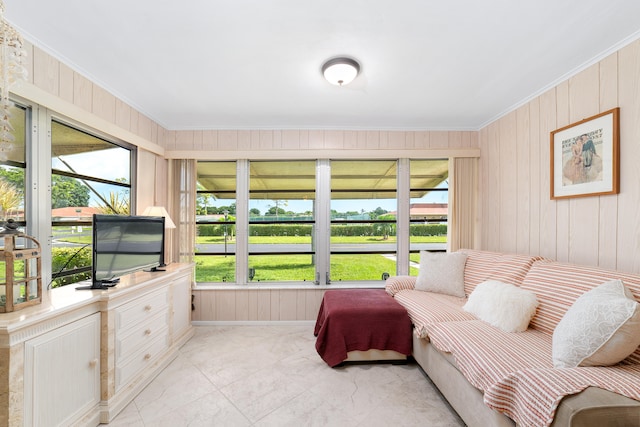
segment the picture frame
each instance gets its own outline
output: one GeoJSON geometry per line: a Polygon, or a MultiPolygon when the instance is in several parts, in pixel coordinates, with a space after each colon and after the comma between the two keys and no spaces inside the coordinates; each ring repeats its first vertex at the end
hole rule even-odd
{"type": "Polygon", "coordinates": [[[568,198],[617,194],[619,190],[619,107],[612,109],[550,132],[550,196],[552,200],[568,198]]]}

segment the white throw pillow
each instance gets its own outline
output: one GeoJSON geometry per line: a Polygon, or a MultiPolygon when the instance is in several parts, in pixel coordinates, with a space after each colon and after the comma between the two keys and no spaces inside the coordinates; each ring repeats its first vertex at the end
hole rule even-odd
{"type": "Polygon", "coordinates": [[[489,280],[479,284],[471,294],[463,309],[484,321],[507,332],[521,332],[527,329],[531,318],[535,315],[538,302],[534,292],[522,289],[516,286],[493,280],[489,280]]]}
{"type": "Polygon", "coordinates": [[[464,288],[464,269],[467,257],[467,254],[459,252],[453,253],[433,253],[425,251],[420,251],[420,270],[416,280],[415,289],[419,290],[445,294],[461,297],[465,297],[464,288]]]}
{"type": "Polygon", "coordinates": [[[631,293],[620,280],[614,280],[602,284],[580,296],[568,310],[556,327],[553,334],[552,349],[553,364],[557,368],[570,368],[580,366],[606,366],[618,363],[634,352],[640,344],[640,306],[631,293]]]}

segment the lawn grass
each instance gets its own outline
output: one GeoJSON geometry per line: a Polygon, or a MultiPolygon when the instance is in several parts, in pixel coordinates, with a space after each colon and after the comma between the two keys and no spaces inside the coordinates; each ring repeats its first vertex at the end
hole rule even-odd
{"type": "Polygon", "coordinates": [[[196,264],[195,273],[195,278],[196,282],[235,282],[235,256],[208,256],[196,255],[194,258],[196,264]]]}
{"type": "MultiPolygon", "coordinates": [[[[253,282],[315,281],[315,267],[311,262],[312,257],[308,255],[263,255],[249,257],[249,267],[255,269],[255,274],[253,282]]],[[[352,255],[334,255],[331,259],[331,278],[332,282],[366,280],[381,280],[383,271],[395,276],[396,264],[394,260],[375,254],[356,254],[352,255]]],[[[196,282],[235,282],[235,256],[196,256],[196,282]]],[[[411,275],[417,275],[417,269],[411,268],[411,275]]]]}
{"type": "Polygon", "coordinates": [[[382,274],[387,273],[390,275],[395,275],[396,267],[396,261],[377,254],[341,255],[331,255],[330,266],[331,278],[332,282],[361,280],[382,280],[382,274]]]}

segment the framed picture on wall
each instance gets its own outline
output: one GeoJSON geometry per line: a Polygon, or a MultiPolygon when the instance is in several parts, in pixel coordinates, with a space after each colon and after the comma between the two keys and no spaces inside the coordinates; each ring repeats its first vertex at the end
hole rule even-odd
{"type": "Polygon", "coordinates": [[[619,189],[619,108],[612,109],[551,132],[550,164],[551,168],[550,181],[551,186],[550,191],[551,199],[617,194],[619,189]]]}

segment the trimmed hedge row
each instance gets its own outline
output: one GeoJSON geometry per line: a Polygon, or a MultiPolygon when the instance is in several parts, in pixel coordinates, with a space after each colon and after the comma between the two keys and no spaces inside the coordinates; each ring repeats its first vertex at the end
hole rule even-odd
{"type": "MultiPolygon", "coordinates": [[[[225,229],[225,225],[221,224],[220,225],[216,224],[208,224],[204,225],[197,225],[196,230],[197,235],[202,236],[224,236],[225,229]]],[[[226,230],[229,235],[235,235],[235,226],[226,224],[226,230]]]]}
{"type": "Polygon", "coordinates": [[[410,226],[410,236],[440,236],[447,235],[447,224],[415,224],[410,226]]]}
{"type": "MultiPolygon", "coordinates": [[[[90,266],[92,262],[92,255],[91,248],[87,247],[78,251],[77,248],[54,248],[52,250],[52,271],[54,274],[60,271],[63,267],[67,270],[72,269],[75,267],[81,267],[90,266]]],[[[52,287],[57,287],[75,283],[84,280],[91,279],[91,272],[86,272],[57,278],[53,280],[52,287]]]]}
{"type": "MultiPolygon", "coordinates": [[[[395,236],[396,230],[395,224],[356,224],[352,225],[331,225],[331,236],[385,236],[383,235],[395,236]]],[[[312,225],[302,224],[295,225],[281,224],[271,224],[267,225],[252,226],[250,230],[250,236],[308,236],[312,234],[312,225]]],[[[415,224],[410,227],[410,236],[438,236],[447,234],[447,224],[415,224]]],[[[224,225],[210,224],[205,225],[200,225],[197,227],[199,236],[224,236],[224,225]]],[[[235,234],[235,226],[226,225],[228,234],[235,234]]]]}

